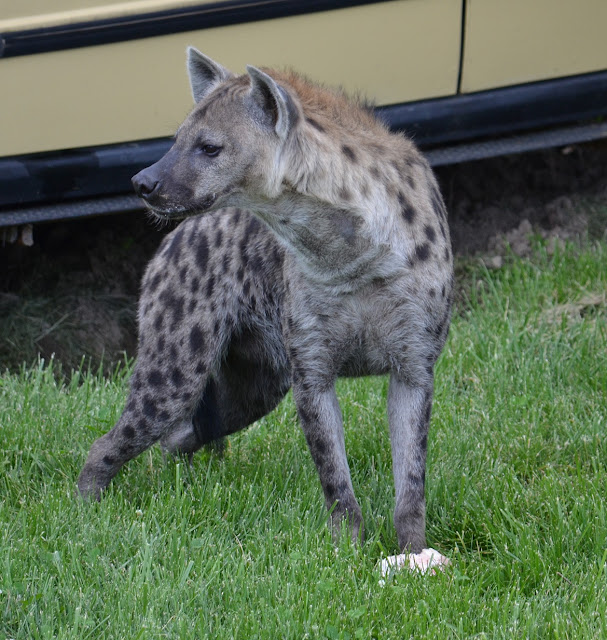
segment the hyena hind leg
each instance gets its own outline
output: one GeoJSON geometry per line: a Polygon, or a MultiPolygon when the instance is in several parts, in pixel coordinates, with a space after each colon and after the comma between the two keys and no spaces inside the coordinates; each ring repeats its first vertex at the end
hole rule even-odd
{"type": "Polygon", "coordinates": [[[114,427],[94,442],[78,480],[78,489],[81,496],[99,498],[102,492],[124,464],[150,447],[164,436],[186,423],[191,423],[197,400],[201,395],[208,379],[209,363],[202,352],[196,359],[198,363],[192,367],[176,362],[168,369],[162,369],[160,361],[144,356],[140,357],[132,377],[130,394],[122,414],[114,427]]]}
{"type": "Polygon", "coordinates": [[[190,423],[185,423],[166,435],[160,445],[169,453],[191,455],[203,446],[210,446],[216,451],[222,452],[225,437],[243,429],[272,411],[284,397],[290,386],[290,377],[282,345],[270,341],[269,337],[257,332],[247,330],[234,340],[216,375],[209,379],[190,423]]]}

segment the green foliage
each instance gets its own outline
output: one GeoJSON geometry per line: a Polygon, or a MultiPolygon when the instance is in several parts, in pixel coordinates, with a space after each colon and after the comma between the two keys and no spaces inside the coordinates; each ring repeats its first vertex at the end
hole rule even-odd
{"type": "Polygon", "coordinates": [[[179,460],[164,460],[156,448],[128,464],[114,481],[101,503],[84,504],[74,498],[75,481],[92,440],[112,426],[124,403],[128,373],[124,367],[109,378],[77,371],[68,379],[54,374],[52,362],[0,377],[0,639],[159,638],[607,638],[607,454],[605,440],[607,408],[607,247],[600,245],[581,251],[571,249],[548,256],[540,249],[531,261],[514,260],[497,272],[473,267],[466,298],[459,306],[449,341],[438,366],[427,481],[429,543],[453,559],[449,571],[432,577],[402,572],[380,587],[377,562],[397,550],[391,518],[393,504],[390,455],[385,406],[386,379],[339,381],[353,481],[365,516],[366,542],[358,549],[344,538],[336,549],[328,532],[320,486],[290,399],[244,433],[232,437],[223,459],[205,452],[197,455],[191,467],[179,460]]]}

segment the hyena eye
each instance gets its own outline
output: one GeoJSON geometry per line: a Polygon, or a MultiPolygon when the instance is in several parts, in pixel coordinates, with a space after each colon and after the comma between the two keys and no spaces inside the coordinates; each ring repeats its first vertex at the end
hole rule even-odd
{"type": "Polygon", "coordinates": [[[201,147],[202,152],[209,157],[213,157],[217,156],[220,152],[222,148],[221,147],[210,144],[203,144],[201,147]]]}

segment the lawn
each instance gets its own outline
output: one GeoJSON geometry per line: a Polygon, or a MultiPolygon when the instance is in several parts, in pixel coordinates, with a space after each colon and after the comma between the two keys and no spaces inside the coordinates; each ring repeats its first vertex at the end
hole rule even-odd
{"type": "Polygon", "coordinates": [[[451,334],[438,366],[436,394],[428,451],[427,512],[429,544],[453,559],[449,570],[433,577],[401,572],[381,586],[377,562],[398,551],[391,516],[393,504],[390,456],[385,405],[388,380],[377,378],[339,382],[353,482],[365,517],[366,543],[357,548],[344,538],[336,548],[328,532],[320,486],[289,396],[272,415],[231,439],[223,457],[205,451],[197,455],[191,467],[179,460],[164,460],[157,447],[132,462],[117,476],[101,503],[83,503],[74,498],[75,481],[92,440],[114,425],[125,399],[129,367],[120,367],[111,378],[82,373],[60,376],[51,362],[0,377],[0,639],[150,638],[607,638],[607,301],[607,244],[594,244],[582,249],[572,246],[551,256],[539,245],[532,260],[508,259],[498,271],[467,263],[451,334]]]}

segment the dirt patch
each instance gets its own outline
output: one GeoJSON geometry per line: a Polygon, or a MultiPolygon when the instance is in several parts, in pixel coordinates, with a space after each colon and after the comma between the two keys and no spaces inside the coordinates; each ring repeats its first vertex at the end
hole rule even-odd
{"type": "MultiPolygon", "coordinates": [[[[141,213],[40,225],[33,229],[33,246],[7,245],[0,248],[0,369],[16,369],[23,363],[31,363],[39,356],[48,359],[53,356],[62,362],[65,370],[80,366],[83,356],[90,365],[110,370],[116,361],[136,353],[136,310],[139,282],[145,266],[168,229],[158,230],[141,213]]],[[[440,168],[437,172],[449,211],[454,250],[460,257],[480,256],[490,268],[499,268],[509,251],[524,257],[530,255],[536,238],[544,238],[549,252],[565,242],[607,237],[607,143],[600,142],[529,154],[516,155],[440,168]]]]}
{"type": "Polygon", "coordinates": [[[529,255],[533,245],[529,237],[536,235],[548,241],[548,246],[556,247],[568,240],[604,237],[607,226],[607,142],[600,142],[534,153],[510,156],[447,167],[437,171],[449,209],[453,244],[456,254],[465,256],[483,255],[490,259],[503,256],[508,250],[522,257],[529,255]]]}
{"type": "Polygon", "coordinates": [[[7,245],[0,250],[0,369],[15,369],[23,363],[29,364],[41,356],[47,360],[53,356],[63,364],[65,370],[80,366],[84,360],[86,365],[111,370],[116,361],[136,352],[136,313],[139,284],[145,266],[165,234],[152,227],[143,214],[44,224],[34,228],[34,246],[7,245]]]}

